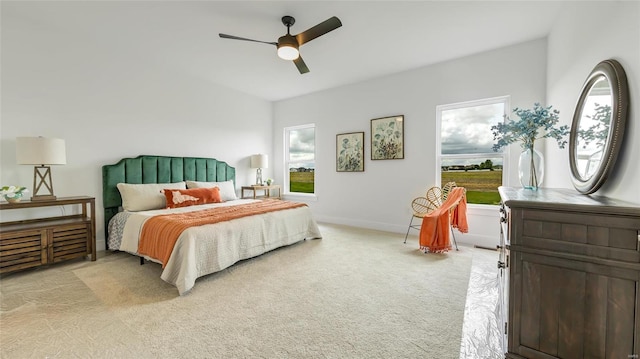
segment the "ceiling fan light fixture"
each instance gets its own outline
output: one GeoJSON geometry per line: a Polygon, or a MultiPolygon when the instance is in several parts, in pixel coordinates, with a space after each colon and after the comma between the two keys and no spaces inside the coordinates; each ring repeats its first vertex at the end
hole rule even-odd
{"type": "Polygon", "coordinates": [[[286,45],[287,46],[283,46],[279,47],[277,52],[279,57],[285,60],[294,60],[298,58],[299,56],[299,50],[294,47],[286,45]]]}
{"type": "Polygon", "coordinates": [[[290,35],[286,35],[279,38],[277,48],[277,53],[279,57],[285,60],[296,60],[299,56],[298,44],[296,38],[290,35]]]}

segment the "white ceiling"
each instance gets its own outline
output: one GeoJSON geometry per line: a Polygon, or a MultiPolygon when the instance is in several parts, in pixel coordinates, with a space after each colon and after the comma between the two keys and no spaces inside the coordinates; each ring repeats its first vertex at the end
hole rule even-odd
{"type": "Polygon", "coordinates": [[[548,34],[558,13],[566,3],[549,1],[405,1],[292,1],[286,2],[264,1],[148,1],[20,2],[10,3],[2,1],[2,17],[24,22],[40,31],[57,33],[86,45],[86,50],[98,54],[106,61],[128,61],[133,64],[155,67],[223,85],[272,101],[279,100],[408,70],[443,61],[543,37],[548,34]],[[332,16],[340,18],[344,26],[302,46],[300,52],[311,71],[301,76],[292,62],[278,59],[275,46],[218,38],[218,32],[266,41],[274,41],[287,32],[280,19],[284,15],[295,16],[296,22],[290,33],[297,34],[332,16]]]}

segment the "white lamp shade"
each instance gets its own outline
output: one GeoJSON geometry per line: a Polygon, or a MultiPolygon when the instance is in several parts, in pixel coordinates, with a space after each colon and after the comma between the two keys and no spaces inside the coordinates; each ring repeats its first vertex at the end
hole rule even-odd
{"type": "Polygon", "coordinates": [[[268,156],[265,154],[257,154],[251,156],[251,168],[268,168],[268,156]]]}
{"type": "Polygon", "coordinates": [[[39,137],[18,137],[16,140],[16,159],[18,164],[29,165],[62,165],[66,164],[66,155],[65,142],[63,139],[39,137]]]}

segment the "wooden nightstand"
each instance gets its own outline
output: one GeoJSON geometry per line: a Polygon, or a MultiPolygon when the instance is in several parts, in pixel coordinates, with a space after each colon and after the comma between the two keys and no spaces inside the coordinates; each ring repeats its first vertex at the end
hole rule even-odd
{"type": "Polygon", "coordinates": [[[241,191],[241,198],[252,198],[254,199],[259,198],[274,198],[281,199],[281,185],[253,185],[251,186],[242,186],[241,191]],[[253,195],[252,197],[245,197],[245,191],[252,191],[253,195]],[[277,197],[272,197],[271,191],[278,189],[278,193],[277,197]],[[264,191],[264,195],[261,197],[257,195],[257,191],[264,191]]]}
{"type": "Polygon", "coordinates": [[[96,261],[95,198],[86,196],[77,197],[62,197],[52,200],[43,200],[39,201],[23,200],[17,203],[0,203],[0,210],[6,210],[69,205],[79,205],[81,210],[80,214],[71,214],[53,217],[23,220],[0,223],[0,274],[6,273],[37,266],[49,264],[80,257],[85,257],[89,255],[92,261],[96,261]]]}

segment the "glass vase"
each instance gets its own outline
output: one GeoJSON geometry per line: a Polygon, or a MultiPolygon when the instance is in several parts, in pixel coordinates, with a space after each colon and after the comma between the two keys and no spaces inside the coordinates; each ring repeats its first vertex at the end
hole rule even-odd
{"type": "Polygon", "coordinates": [[[544,156],[532,147],[526,149],[520,154],[518,167],[519,171],[519,179],[521,184],[525,189],[536,190],[541,186],[544,175],[544,156]]]}
{"type": "Polygon", "coordinates": [[[11,203],[15,203],[20,202],[20,201],[22,198],[22,193],[15,193],[11,194],[5,194],[4,197],[7,202],[11,203]]]}

